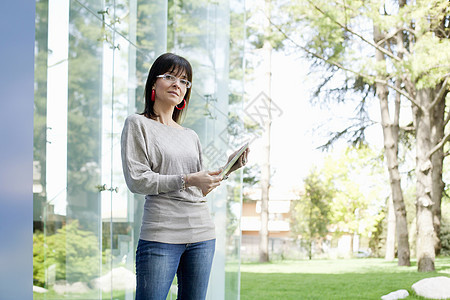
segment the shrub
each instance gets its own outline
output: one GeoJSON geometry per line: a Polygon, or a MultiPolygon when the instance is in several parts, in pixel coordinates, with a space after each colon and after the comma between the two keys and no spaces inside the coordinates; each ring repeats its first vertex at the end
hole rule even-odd
{"type": "MultiPolygon", "coordinates": [[[[57,230],[55,234],[46,236],[41,232],[34,233],[33,238],[33,280],[35,285],[44,286],[46,279],[46,270],[53,265],[55,269],[55,280],[66,280],[71,283],[79,281],[86,282],[98,276],[100,268],[99,257],[99,239],[94,233],[87,231],[81,229],[78,221],[74,220],[57,230]]],[[[101,256],[104,260],[104,251],[101,256]]]]}

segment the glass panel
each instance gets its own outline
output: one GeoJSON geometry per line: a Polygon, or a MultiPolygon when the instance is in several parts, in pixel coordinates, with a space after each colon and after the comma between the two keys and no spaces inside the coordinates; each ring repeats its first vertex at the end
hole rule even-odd
{"type": "MultiPolygon", "coordinates": [[[[245,6],[243,1],[235,0],[231,0],[229,5],[230,9],[230,23],[229,74],[229,92],[228,103],[229,107],[227,131],[228,135],[228,144],[230,148],[236,149],[242,145],[243,139],[248,139],[245,135],[243,116],[245,115],[243,111],[244,95],[244,54],[245,32],[245,6]]],[[[241,170],[227,186],[227,229],[226,234],[225,299],[239,299],[240,291],[240,264],[241,230],[240,223],[242,212],[242,194],[243,170],[241,170]]]]}
{"type": "Polygon", "coordinates": [[[167,38],[167,20],[168,10],[167,1],[163,0],[156,0],[149,2],[145,0],[134,0],[130,2],[129,34],[128,36],[131,43],[136,45],[137,49],[136,56],[135,69],[135,89],[134,87],[135,103],[130,94],[129,105],[129,113],[142,112],[144,109],[144,89],[149,69],[154,60],[161,54],[166,52],[167,38]],[[135,2],[135,5],[130,5],[135,2]],[[135,7],[135,10],[130,8],[135,7]]]}
{"type": "Polygon", "coordinates": [[[115,29],[119,35],[126,39],[140,51],[147,59],[144,66],[148,70],[152,61],[160,54],[165,52],[167,40],[167,1],[163,0],[155,0],[151,1],[145,0],[116,0],[115,5],[116,9],[113,17],[115,29]]]}
{"type": "Polygon", "coordinates": [[[90,11],[93,16],[98,15],[102,16],[104,14],[106,18],[108,15],[112,15],[114,6],[114,0],[72,0],[73,4],[83,7],[86,11],[90,11]]]}
{"type": "Polygon", "coordinates": [[[144,103],[143,99],[145,83],[150,66],[156,56],[165,51],[166,31],[167,5],[165,1],[132,1],[116,1],[115,19],[113,26],[114,54],[112,64],[114,69],[112,81],[113,102],[109,105],[104,105],[104,113],[110,115],[111,121],[110,132],[104,132],[105,136],[110,137],[111,152],[104,159],[105,166],[108,159],[111,172],[111,185],[116,191],[112,193],[109,207],[102,216],[104,225],[110,221],[110,230],[103,229],[111,234],[111,259],[110,264],[113,275],[111,285],[115,292],[127,299],[134,299],[135,287],[135,252],[139,237],[144,201],[144,196],[130,193],[124,181],[120,155],[120,145],[121,133],[125,119],[128,115],[143,111],[144,103]],[[148,20],[159,20],[150,26],[148,20]]]}
{"type": "MultiPolygon", "coordinates": [[[[235,137],[242,136],[242,122],[239,118],[230,120],[230,103],[234,103],[232,108],[242,110],[243,83],[242,52],[230,52],[230,22],[231,16],[235,19],[241,18],[238,27],[233,28],[234,32],[241,30],[237,37],[243,46],[243,32],[244,4],[237,1],[231,5],[228,1],[209,1],[205,0],[192,2],[174,0],[169,2],[168,35],[168,46],[170,51],[180,54],[188,58],[194,69],[193,87],[188,115],[183,125],[194,129],[198,134],[202,143],[205,169],[214,169],[224,165],[229,154],[242,142],[233,138],[228,131],[231,125],[241,131],[233,133],[235,137]],[[229,68],[231,59],[237,68],[233,69],[234,80],[230,82],[230,72],[229,68]],[[229,12],[233,5],[233,13],[229,12]]],[[[226,183],[209,195],[210,210],[216,225],[216,250],[207,299],[239,299],[240,228],[239,223],[241,212],[241,179],[237,173],[226,183]]],[[[233,111],[234,116],[239,115],[237,111],[233,111]]]]}
{"type": "MultiPolygon", "coordinates": [[[[141,223],[144,196],[131,194],[124,183],[120,157],[120,137],[124,119],[130,114],[143,111],[144,103],[143,99],[144,87],[149,68],[156,57],[165,52],[167,47],[188,58],[194,66],[194,86],[188,114],[183,126],[192,127],[199,135],[204,148],[205,167],[212,169],[223,165],[229,151],[237,146],[229,139],[234,135],[227,129],[239,127],[239,120],[233,124],[229,123],[230,110],[240,110],[242,105],[242,78],[230,76],[229,65],[233,66],[233,74],[239,74],[242,57],[238,50],[229,47],[229,24],[235,13],[243,15],[243,3],[235,3],[231,12],[228,1],[195,1],[188,3],[183,1],[111,0],[76,0],[68,2],[54,0],[36,1],[35,128],[34,151],[34,284],[50,289],[48,293],[34,295],[36,299],[134,299],[135,279],[134,273],[135,255],[141,223]]],[[[212,272],[208,299],[235,299],[239,297],[239,266],[241,186],[239,174],[210,196],[210,209],[217,227],[217,249],[212,272]]],[[[167,299],[177,298],[175,284],[167,299]]]]}
{"type": "Polygon", "coordinates": [[[112,279],[114,275],[113,268],[113,264],[114,260],[112,256],[114,245],[114,239],[112,227],[113,210],[112,207],[112,196],[116,190],[113,184],[112,161],[113,163],[112,113],[114,89],[114,56],[117,45],[115,42],[115,33],[112,29],[111,24],[111,17],[114,13],[114,9],[110,8],[107,14],[100,14],[102,17],[102,35],[99,40],[102,40],[102,61],[101,72],[102,80],[101,84],[102,96],[100,109],[101,111],[101,167],[99,183],[100,189],[100,210],[99,221],[101,225],[101,244],[104,257],[102,261],[102,270],[100,276],[97,280],[103,292],[101,299],[111,299],[113,295],[112,279]]]}
{"type": "MultiPolygon", "coordinates": [[[[36,3],[36,20],[35,43],[35,79],[34,84],[35,88],[34,99],[34,122],[33,183],[33,286],[45,287],[46,283],[46,269],[45,265],[46,251],[44,245],[44,224],[45,220],[43,211],[47,210],[46,177],[47,129],[47,72],[48,50],[48,1],[37,1],[36,3]]],[[[50,227],[48,221],[46,225],[50,227]]],[[[54,223],[58,222],[55,219],[54,223]]]]}
{"type": "Polygon", "coordinates": [[[102,248],[102,226],[100,217],[101,211],[100,193],[98,188],[101,184],[102,163],[101,158],[102,150],[101,139],[103,90],[102,86],[104,38],[106,34],[99,17],[75,1],[71,6],[70,12],[69,53],[68,99],[67,138],[67,196],[66,219],[66,272],[65,277],[67,289],[64,295],[68,297],[80,298],[93,297],[100,298],[102,291],[98,279],[102,274],[102,261],[105,254],[102,248]]]}
{"type": "Polygon", "coordinates": [[[136,217],[137,210],[141,212],[143,204],[143,195],[134,197],[128,190],[123,177],[121,161],[121,150],[120,145],[122,128],[129,109],[129,98],[134,107],[135,80],[136,48],[127,39],[115,33],[114,43],[115,41],[113,84],[113,102],[108,108],[111,118],[111,130],[108,134],[111,140],[111,151],[109,156],[110,162],[111,180],[114,191],[111,195],[111,202],[105,215],[102,214],[103,222],[109,221],[112,241],[111,248],[111,268],[114,275],[111,284],[114,290],[120,293],[126,299],[134,299],[134,292],[136,284],[135,277],[135,251],[138,239],[141,220],[140,213],[136,217]]]}
{"type": "Polygon", "coordinates": [[[37,2],[36,22],[37,26],[36,49],[39,55],[36,56],[36,115],[35,163],[34,252],[38,258],[34,260],[34,283],[49,289],[48,293],[35,295],[35,299],[100,299],[103,291],[97,281],[102,274],[102,261],[105,256],[101,241],[102,226],[100,217],[101,207],[98,187],[101,177],[101,126],[103,43],[105,33],[100,17],[93,14],[78,2],[50,0],[37,2]]]}

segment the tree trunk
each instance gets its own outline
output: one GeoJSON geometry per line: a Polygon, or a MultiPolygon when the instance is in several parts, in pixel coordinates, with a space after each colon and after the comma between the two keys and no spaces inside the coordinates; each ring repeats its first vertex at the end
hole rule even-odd
{"type": "MultiPolygon", "coordinates": [[[[431,157],[432,163],[432,185],[433,183],[432,191],[433,211],[433,223],[436,236],[435,243],[435,254],[436,256],[440,254],[441,246],[440,236],[441,218],[441,199],[443,195],[445,186],[444,182],[442,180],[443,165],[444,155],[443,146],[435,152],[431,157]]],[[[434,88],[432,95],[433,97],[440,97],[440,99],[435,99],[438,101],[433,110],[432,134],[431,139],[433,148],[440,143],[444,136],[444,131],[447,124],[444,116],[445,110],[445,100],[446,96],[449,91],[447,87],[442,95],[438,95],[441,88],[448,83],[446,80],[434,88]]],[[[441,39],[447,38],[445,34],[449,27],[448,24],[448,18],[443,18],[439,27],[434,30],[434,34],[441,39]]]]}
{"type": "MultiPolygon", "coordinates": [[[[376,92],[380,102],[381,120],[383,131],[385,153],[389,174],[392,197],[395,211],[396,223],[396,231],[398,247],[398,266],[410,266],[410,253],[408,237],[408,232],[406,216],[406,212],[401,185],[401,177],[398,168],[398,134],[399,126],[397,122],[392,123],[389,112],[388,99],[388,89],[386,85],[378,82],[376,84],[376,92]]],[[[384,38],[378,28],[374,27],[374,41],[378,42],[384,38]]],[[[377,62],[384,62],[385,60],[383,53],[376,49],[376,58],[377,62]]],[[[395,114],[396,112],[395,120],[398,120],[399,109],[396,109],[395,114]]]]}
{"type": "Polygon", "coordinates": [[[312,215],[312,211],[313,205],[312,200],[310,197],[308,206],[309,208],[308,224],[309,238],[309,258],[311,261],[312,257],[313,237],[313,232],[312,215]]]}
{"type": "Polygon", "coordinates": [[[353,256],[354,240],[354,233],[351,233],[350,235],[349,252],[348,254],[351,259],[353,256]]]}
{"type": "Polygon", "coordinates": [[[261,219],[259,257],[259,262],[269,262],[269,257],[268,249],[269,237],[268,223],[269,215],[268,206],[269,200],[270,178],[270,146],[271,116],[271,57],[272,47],[269,40],[270,34],[270,25],[269,21],[270,15],[270,0],[265,0],[265,12],[267,19],[265,26],[265,38],[263,47],[264,65],[264,74],[265,92],[268,102],[268,118],[264,120],[263,129],[263,159],[261,171],[261,219]]]}
{"type": "Polygon", "coordinates": [[[435,250],[434,246],[436,237],[433,224],[432,178],[432,162],[429,153],[432,148],[431,137],[431,117],[430,113],[427,109],[431,100],[430,89],[417,90],[416,99],[421,107],[415,109],[416,143],[416,175],[417,179],[416,186],[416,208],[417,230],[417,249],[418,271],[423,272],[434,271],[435,250]]]}
{"type": "MultiPolygon", "coordinates": [[[[441,201],[444,191],[445,185],[442,179],[443,166],[444,154],[443,147],[442,147],[431,156],[432,168],[432,182],[433,220],[433,224],[436,237],[434,245],[435,249],[435,256],[439,255],[441,248],[440,236],[441,216],[441,201]]],[[[445,97],[445,93],[442,98],[433,109],[431,136],[431,142],[433,147],[437,145],[444,137],[444,129],[445,97]]],[[[434,90],[432,94],[433,99],[436,97],[442,85],[441,83],[434,90]]]]}
{"type": "Polygon", "coordinates": [[[388,202],[388,207],[387,228],[386,246],[385,253],[385,260],[390,261],[394,260],[395,256],[395,239],[396,229],[395,231],[396,226],[395,213],[392,197],[389,197],[388,202]]]}
{"type": "Polygon", "coordinates": [[[269,237],[268,224],[268,207],[269,195],[270,165],[266,161],[262,167],[261,174],[261,186],[262,190],[261,201],[261,221],[260,234],[259,257],[259,262],[269,262],[268,244],[269,240],[268,235],[269,237]]]}
{"type": "Polygon", "coordinates": [[[313,246],[312,239],[308,242],[309,246],[308,253],[309,260],[312,260],[312,248],[313,246]]]}

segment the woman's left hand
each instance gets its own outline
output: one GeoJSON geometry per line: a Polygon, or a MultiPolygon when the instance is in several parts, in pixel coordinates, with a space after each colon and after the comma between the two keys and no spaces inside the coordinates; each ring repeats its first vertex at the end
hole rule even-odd
{"type": "MultiPolygon", "coordinates": [[[[248,158],[248,153],[250,152],[250,148],[247,148],[242,154],[232,167],[228,173],[227,175],[235,171],[244,166],[245,166],[248,161],[247,156],[248,158]]],[[[233,157],[234,157],[239,150],[238,150],[229,156],[227,164],[233,157]]]]}

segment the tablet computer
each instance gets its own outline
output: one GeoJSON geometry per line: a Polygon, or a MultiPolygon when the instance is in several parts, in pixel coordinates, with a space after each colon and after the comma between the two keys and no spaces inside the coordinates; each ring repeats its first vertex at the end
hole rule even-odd
{"type": "Polygon", "coordinates": [[[227,174],[232,167],[243,153],[249,146],[249,142],[246,142],[239,150],[236,154],[227,164],[222,171],[219,176],[222,178],[227,174]]]}

